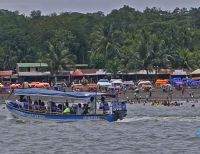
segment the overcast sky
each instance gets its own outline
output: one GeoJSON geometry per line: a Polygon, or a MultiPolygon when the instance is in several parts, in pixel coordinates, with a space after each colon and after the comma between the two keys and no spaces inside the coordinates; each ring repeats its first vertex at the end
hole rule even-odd
{"type": "Polygon", "coordinates": [[[185,7],[187,8],[196,7],[200,7],[200,0],[0,0],[0,9],[4,9],[13,11],[17,10],[21,13],[23,13],[27,15],[29,15],[32,10],[41,10],[43,15],[44,14],[50,14],[56,12],[56,13],[67,12],[80,12],[82,13],[102,11],[106,14],[111,12],[112,9],[118,9],[122,7],[124,6],[122,5],[128,5],[142,11],[143,10],[148,6],[149,7],[154,7],[154,6],[162,9],[163,10],[172,10],[177,7],[181,8],[185,7]]]}

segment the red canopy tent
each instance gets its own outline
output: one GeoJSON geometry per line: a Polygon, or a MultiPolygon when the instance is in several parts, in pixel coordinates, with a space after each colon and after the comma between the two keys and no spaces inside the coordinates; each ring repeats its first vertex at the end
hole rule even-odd
{"type": "Polygon", "coordinates": [[[9,71],[0,71],[0,76],[11,76],[12,74],[12,70],[7,70],[9,71]]]}
{"type": "Polygon", "coordinates": [[[6,77],[8,77],[9,75],[10,79],[10,83],[11,81],[11,77],[13,73],[12,70],[8,70],[4,71],[0,71],[0,79],[1,77],[0,81],[3,82],[3,78],[6,77]]]}
{"type": "Polygon", "coordinates": [[[70,73],[71,76],[76,77],[83,77],[84,75],[82,71],[78,69],[75,70],[71,72],[70,73]]]}

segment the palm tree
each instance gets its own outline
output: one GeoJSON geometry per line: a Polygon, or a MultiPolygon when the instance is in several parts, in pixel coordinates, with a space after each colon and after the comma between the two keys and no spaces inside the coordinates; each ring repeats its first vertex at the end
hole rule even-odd
{"type": "Polygon", "coordinates": [[[114,78],[116,77],[118,70],[119,72],[120,66],[118,59],[114,58],[114,59],[108,61],[106,66],[106,70],[111,73],[112,73],[114,78]]]}
{"type": "Polygon", "coordinates": [[[49,65],[51,72],[51,73],[55,78],[56,81],[56,75],[57,75],[59,71],[61,71],[65,69],[67,69],[67,65],[73,65],[76,58],[74,55],[70,54],[68,48],[65,47],[65,43],[63,42],[58,42],[55,44],[48,42],[48,48],[49,50],[46,57],[46,60],[49,65]]]}
{"type": "Polygon", "coordinates": [[[118,41],[115,40],[119,37],[120,33],[115,31],[114,33],[113,30],[112,25],[102,25],[97,27],[96,26],[96,30],[91,34],[91,42],[92,48],[91,46],[91,51],[96,52],[98,52],[104,55],[106,59],[112,57],[110,56],[114,56],[119,55],[119,49],[120,45],[119,45],[118,41]]]}
{"type": "Polygon", "coordinates": [[[150,71],[153,67],[152,62],[152,58],[151,51],[145,50],[147,51],[143,50],[145,51],[139,51],[135,53],[135,57],[136,65],[137,65],[136,67],[141,70],[141,69],[146,70],[147,76],[149,73],[149,69],[150,71]]]}
{"type": "Polygon", "coordinates": [[[150,71],[153,67],[152,61],[154,57],[153,56],[153,52],[149,36],[151,36],[148,33],[143,30],[142,33],[142,37],[138,44],[139,46],[136,52],[135,51],[135,56],[136,68],[140,69],[141,71],[141,69],[146,70],[147,76],[149,73],[149,69],[150,71]]]}
{"type": "Polygon", "coordinates": [[[178,51],[181,62],[181,66],[182,68],[191,69],[192,65],[191,67],[193,53],[188,50],[190,49],[185,48],[183,49],[181,49],[178,51]]]}

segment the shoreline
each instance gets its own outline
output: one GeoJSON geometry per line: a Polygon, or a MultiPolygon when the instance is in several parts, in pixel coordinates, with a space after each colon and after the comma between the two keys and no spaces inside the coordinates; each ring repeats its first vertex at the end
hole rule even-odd
{"type": "MultiPolygon", "coordinates": [[[[192,101],[200,99],[200,89],[186,89],[183,95],[181,91],[176,91],[178,90],[173,89],[172,99],[168,99],[166,98],[170,95],[166,92],[164,92],[159,88],[154,88],[151,93],[151,97],[149,97],[149,92],[145,92],[140,90],[139,93],[135,93],[135,91],[133,90],[129,90],[125,93],[122,92],[122,93],[118,95],[119,99],[128,100],[138,101],[137,100],[143,101],[148,100],[146,101],[151,101],[158,100],[163,101],[167,100],[174,101],[192,101]],[[137,98],[136,96],[137,94],[137,98]]],[[[5,104],[5,100],[9,98],[10,93],[0,93],[0,104],[5,104]]]]}

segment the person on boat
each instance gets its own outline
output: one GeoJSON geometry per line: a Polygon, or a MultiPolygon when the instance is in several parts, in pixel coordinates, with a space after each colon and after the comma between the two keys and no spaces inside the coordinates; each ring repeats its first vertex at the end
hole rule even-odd
{"type": "Polygon", "coordinates": [[[41,101],[42,102],[39,98],[38,103],[38,105],[41,106],[42,105],[41,101]]]}
{"type": "Polygon", "coordinates": [[[37,100],[35,100],[32,106],[32,109],[35,110],[39,110],[39,104],[37,100]]]}
{"type": "Polygon", "coordinates": [[[69,106],[69,102],[66,98],[65,106],[69,106]]]}
{"type": "Polygon", "coordinates": [[[22,102],[23,102],[24,98],[24,95],[20,95],[20,97],[19,101],[22,102]]]}
{"type": "Polygon", "coordinates": [[[41,112],[42,111],[46,111],[45,103],[44,102],[40,100],[39,104],[41,112]]]}
{"type": "Polygon", "coordinates": [[[71,108],[71,112],[72,114],[76,114],[78,109],[78,105],[76,104],[72,104],[71,108]]]}
{"type": "Polygon", "coordinates": [[[89,103],[88,101],[88,105],[89,113],[94,113],[95,111],[96,104],[95,106],[95,104],[94,97],[91,97],[89,103]]]}
{"type": "Polygon", "coordinates": [[[101,103],[100,101],[99,109],[103,109],[104,103],[103,99],[101,97],[101,103]]]}
{"type": "Polygon", "coordinates": [[[108,102],[105,101],[105,97],[102,96],[101,98],[101,102],[100,107],[102,106],[103,112],[106,113],[108,112],[110,108],[109,107],[108,102]]]}
{"type": "Polygon", "coordinates": [[[63,112],[64,111],[64,107],[63,104],[58,104],[58,106],[59,112],[63,112]]]}
{"type": "Polygon", "coordinates": [[[49,102],[48,104],[49,106],[47,108],[49,112],[57,112],[57,106],[55,102],[49,102]]]}
{"type": "Polygon", "coordinates": [[[88,114],[88,104],[83,104],[83,114],[88,114]]]}
{"type": "Polygon", "coordinates": [[[78,115],[83,114],[82,104],[81,106],[80,102],[78,105],[77,112],[78,115]]]}
{"type": "Polygon", "coordinates": [[[66,105],[64,111],[62,111],[66,114],[69,114],[71,111],[68,103],[64,104],[66,105]]]}

